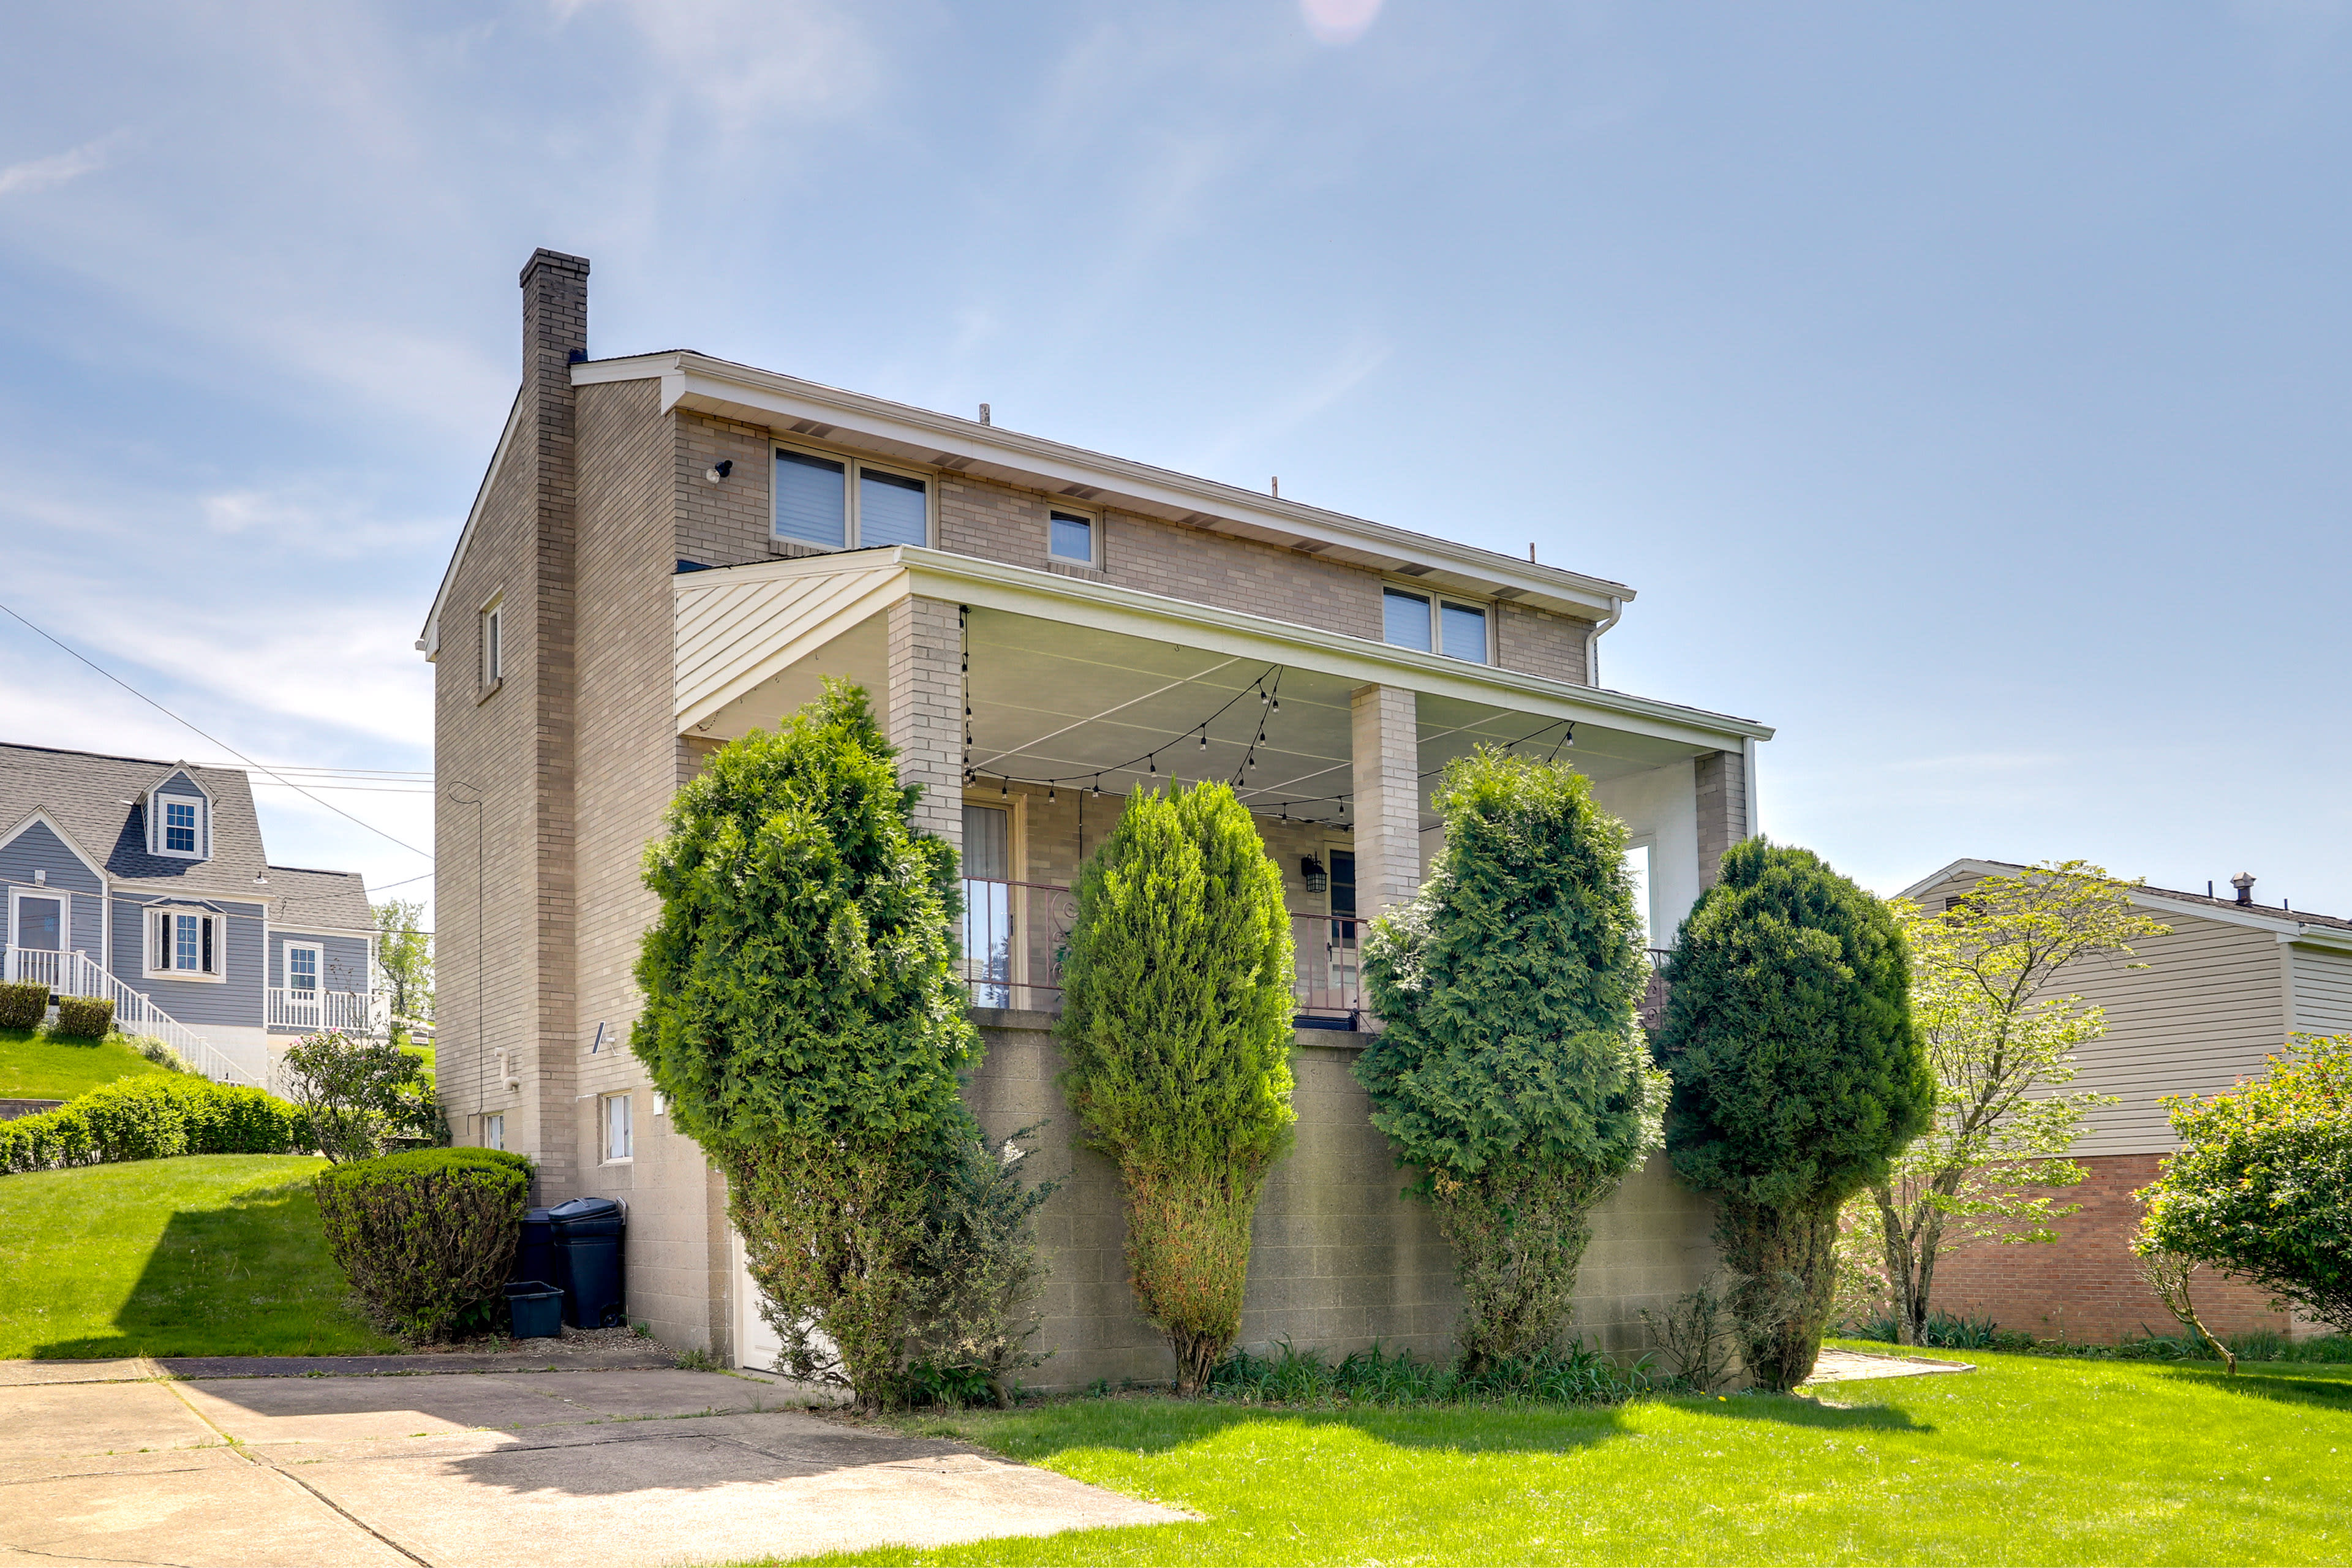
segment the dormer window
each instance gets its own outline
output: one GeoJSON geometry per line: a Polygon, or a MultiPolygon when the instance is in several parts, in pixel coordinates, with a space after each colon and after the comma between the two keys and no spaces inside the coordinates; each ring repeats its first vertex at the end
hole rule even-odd
{"type": "Polygon", "coordinates": [[[149,840],[151,851],[158,856],[199,861],[209,858],[209,801],[200,795],[161,792],[150,796],[149,840]]]}

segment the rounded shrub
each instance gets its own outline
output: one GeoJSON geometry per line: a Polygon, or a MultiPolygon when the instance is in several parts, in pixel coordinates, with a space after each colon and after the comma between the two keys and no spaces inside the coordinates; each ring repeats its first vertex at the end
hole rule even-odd
{"type": "Polygon", "coordinates": [[[289,1153],[310,1147],[309,1122],[298,1107],[256,1088],[221,1085],[198,1078],[158,1075],[122,1079],[92,1089],[52,1111],[0,1123],[0,1171],[17,1172],[72,1165],[217,1153],[289,1153]]]}
{"type": "Polygon", "coordinates": [[[314,1189],[330,1249],[354,1290],[383,1325],[415,1341],[446,1339],[469,1312],[498,1297],[511,1268],[529,1192],[531,1164],[520,1155],[478,1147],[420,1150],[330,1166],[316,1177],[314,1189]]]}
{"type": "Polygon", "coordinates": [[[58,1017],[53,1032],[58,1037],[96,1041],[103,1039],[111,1032],[115,1005],[111,999],[78,996],[61,996],[58,1001],[58,1017]]]}
{"type": "Polygon", "coordinates": [[[0,1027],[14,1029],[34,1029],[44,1021],[49,1005],[50,990],[46,983],[0,983],[0,1027]]]}

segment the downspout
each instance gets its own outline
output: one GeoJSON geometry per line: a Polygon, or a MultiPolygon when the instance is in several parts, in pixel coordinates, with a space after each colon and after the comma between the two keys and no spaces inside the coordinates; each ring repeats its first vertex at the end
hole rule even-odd
{"type": "Polygon", "coordinates": [[[1761,831],[1759,811],[1759,783],[1757,774],[1758,742],[1751,736],[1743,739],[1743,773],[1745,786],[1746,827],[1748,837],[1759,837],[1761,831]]]}
{"type": "Polygon", "coordinates": [[[1587,686],[1599,687],[1597,647],[1600,637],[1616,624],[1622,616],[1623,601],[1616,595],[1611,595],[1610,609],[1606,616],[1592,625],[1588,633],[1587,645],[1587,686]]]}

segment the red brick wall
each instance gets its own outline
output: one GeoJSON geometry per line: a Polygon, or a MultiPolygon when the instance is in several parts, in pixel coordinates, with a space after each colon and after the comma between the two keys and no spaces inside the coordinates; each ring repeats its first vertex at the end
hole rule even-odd
{"type": "MultiPolygon", "coordinates": [[[[2058,1223],[2059,1240],[2053,1244],[1980,1245],[1939,1258],[1932,1299],[1936,1309],[1969,1316],[1990,1316],[2003,1328],[2080,1342],[2112,1342],[2143,1330],[2165,1335],[2178,1331],[2174,1321],[2137,1275],[2129,1246],[2141,1213],[2131,1194],[2155,1180],[2160,1155],[2129,1154],[2082,1158],[2090,1178],[2063,1199],[2084,1206],[2058,1223]]],[[[2289,1318],[2270,1310],[2265,1294],[2242,1281],[2200,1269],[2191,1279],[2192,1297],[2204,1323],[2217,1334],[2262,1330],[2289,1332],[2289,1318]]]]}

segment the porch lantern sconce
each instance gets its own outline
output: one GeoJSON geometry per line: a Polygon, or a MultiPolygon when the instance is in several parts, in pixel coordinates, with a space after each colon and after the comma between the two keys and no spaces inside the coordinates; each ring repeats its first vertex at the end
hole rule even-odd
{"type": "Polygon", "coordinates": [[[707,482],[716,485],[721,482],[730,475],[734,465],[731,459],[721,459],[706,469],[704,477],[707,482]]]}
{"type": "Polygon", "coordinates": [[[1329,879],[1328,870],[1317,858],[1309,856],[1302,859],[1300,868],[1305,889],[1308,893],[1319,894],[1328,890],[1329,879]]]}

